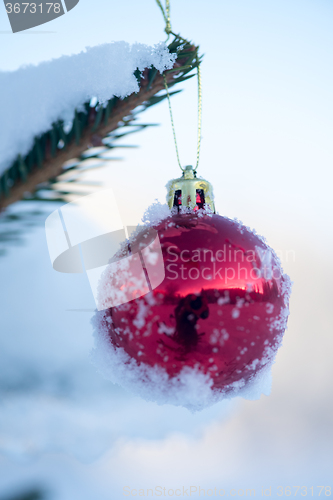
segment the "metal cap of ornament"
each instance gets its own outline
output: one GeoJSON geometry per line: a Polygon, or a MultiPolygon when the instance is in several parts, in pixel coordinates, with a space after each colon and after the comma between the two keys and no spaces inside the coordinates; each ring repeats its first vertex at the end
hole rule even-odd
{"type": "Polygon", "coordinates": [[[192,166],[188,165],[183,171],[182,177],[169,181],[166,187],[168,188],[167,201],[169,208],[176,207],[180,210],[180,207],[188,207],[194,209],[203,209],[207,204],[215,214],[215,209],[212,185],[207,181],[201,178],[197,178],[196,173],[192,166]]]}

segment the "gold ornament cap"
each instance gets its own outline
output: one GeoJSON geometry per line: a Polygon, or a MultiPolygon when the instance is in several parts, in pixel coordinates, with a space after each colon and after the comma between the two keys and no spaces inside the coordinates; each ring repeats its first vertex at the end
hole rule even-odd
{"type": "Polygon", "coordinates": [[[215,209],[213,191],[212,185],[207,181],[201,178],[197,178],[192,166],[188,165],[183,171],[182,177],[169,181],[166,187],[168,188],[167,201],[170,209],[175,206],[178,208],[183,207],[187,207],[195,209],[195,207],[204,208],[204,205],[209,205],[210,209],[215,213],[215,209]]]}

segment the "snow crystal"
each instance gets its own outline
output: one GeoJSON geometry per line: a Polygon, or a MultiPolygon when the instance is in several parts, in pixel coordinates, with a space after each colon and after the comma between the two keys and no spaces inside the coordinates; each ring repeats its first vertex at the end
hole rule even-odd
{"type": "Polygon", "coordinates": [[[224,293],[226,294],[225,297],[220,297],[217,302],[219,306],[226,304],[230,302],[229,292],[227,291],[224,293]]]}
{"type": "Polygon", "coordinates": [[[272,314],[274,309],[274,305],[270,303],[266,303],[266,310],[267,314],[272,314]]]}
{"type": "Polygon", "coordinates": [[[146,316],[147,312],[149,309],[147,305],[145,305],[144,301],[140,300],[139,303],[138,312],[136,317],[133,321],[134,326],[136,326],[136,328],[141,329],[143,328],[146,322],[146,316]]]}
{"type": "Polygon", "coordinates": [[[175,328],[173,327],[169,327],[163,323],[160,323],[158,330],[158,333],[161,334],[165,334],[169,336],[173,335],[175,332],[175,328]]]}
{"type": "Polygon", "coordinates": [[[157,225],[165,219],[171,217],[172,213],[167,204],[162,204],[156,199],[153,204],[149,206],[142,217],[142,221],[145,226],[152,226],[157,225]]]}
{"type": "Polygon", "coordinates": [[[198,209],[196,212],[198,217],[201,218],[205,216],[212,216],[214,213],[210,206],[209,205],[205,203],[203,207],[203,208],[198,209]]]}
{"type": "Polygon", "coordinates": [[[255,250],[260,262],[260,267],[259,271],[260,271],[259,275],[264,278],[268,280],[272,279],[274,270],[273,267],[273,257],[272,253],[268,247],[264,249],[257,246],[255,246],[255,250]]]}
{"type": "Polygon", "coordinates": [[[270,323],[270,331],[274,331],[276,329],[283,331],[286,329],[287,325],[287,320],[290,313],[289,308],[285,307],[286,308],[282,309],[280,313],[278,318],[270,323]]]}
{"type": "Polygon", "coordinates": [[[97,290],[97,302],[99,310],[106,309],[117,305],[124,304],[149,292],[146,279],[142,267],[140,259],[138,255],[132,255],[127,258],[124,258],[109,264],[105,269],[103,275],[103,282],[100,279],[97,290]],[[127,286],[122,286],[125,281],[127,286]],[[121,276],[121,284],[119,282],[121,276]]]}
{"type": "Polygon", "coordinates": [[[49,130],[53,122],[62,119],[71,127],[75,109],[82,110],[82,104],[94,97],[102,104],[114,96],[123,98],[140,89],[134,73],[137,68],[141,71],[153,65],[161,72],[172,67],[177,54],[170,54],[165,43],[160,43],[152,47],[138,43],[131,45],[122,41],[91,47],[76,55],[66,56],[34,66],[26,66],[12,72],[0,72],[0,107],[1,111],[0,132],[0,173],[9,167],[18,154],[25,155],[33,145],[33,138],[49,130]]]}
{"type": "Polygon", "coordinates": [[[289,300],[292,288],[293,283],[290,278],[287,274],[282,274],[283,280],[281,284],[281,292],[284,299],[285,306],[288,307],[289,303],[289,300]]]}
{"type": "Polygon", "coordinates": [[[233,319],[237,319],[239,317],[240,313],[239,309],[235,308],[232,311],[232,317],[233,319]]]}

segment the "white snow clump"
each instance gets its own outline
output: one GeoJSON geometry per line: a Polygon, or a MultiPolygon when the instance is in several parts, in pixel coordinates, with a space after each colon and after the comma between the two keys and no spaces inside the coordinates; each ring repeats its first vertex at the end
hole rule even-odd
{"type": "Polygon", "coordinates": [[[102,104],[114,96],[124,98],[140,89],[134,73],[137,68],[141,71],[153,65],[161,72],[173,67],[176,55],[169,52],[167,46],[162,42],[152,47],[138,43],[131,45],[124,41],[120,41],[87,48],[79,54],[63,57],[35,65],[24,66],[15,71],[0,72],[0,174],[9,167],[18,154],[25,156],[33,145],[33,138],[49,130],[53,122],[62,119],[70,125],[76,109],[80,110],[83,104],[93,98],[102,104]]]}

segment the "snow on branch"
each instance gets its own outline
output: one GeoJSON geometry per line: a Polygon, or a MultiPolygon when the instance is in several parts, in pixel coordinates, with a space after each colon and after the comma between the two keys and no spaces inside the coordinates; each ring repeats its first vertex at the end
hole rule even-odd
{"type": "Polygon", "coordinates": [[[161,72],[173,67],[177,54],[171,54],[163,42],[152,47],[138,43],[131,45],[123,41],[105,44],[87,49],[79,54],[63,57],[36,65],[25,66],[13,72],[0,72],[0,174],[6,170],[19,154],[24,155],[31,149],[35,137],[50,129],[53,123],[59,120],[72,123],[75,109],[81,111],[84,103],[94,97],[102,104],[114,96],[122,98],[139,91],[138,81],[134,73],[137,68],[141,71],[152,66],[161,72]]]}

